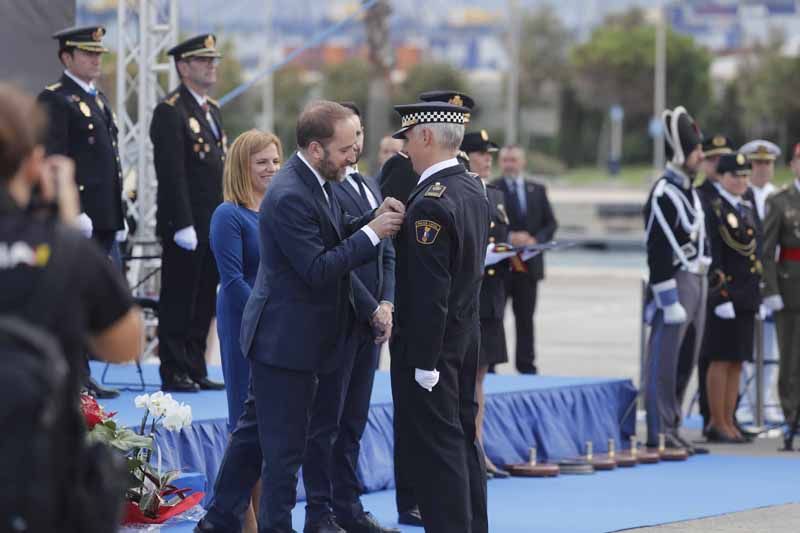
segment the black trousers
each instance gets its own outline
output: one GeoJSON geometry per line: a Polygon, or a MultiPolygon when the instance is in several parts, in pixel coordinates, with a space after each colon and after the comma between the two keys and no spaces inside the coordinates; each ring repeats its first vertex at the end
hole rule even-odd
{"type": "Polygon", "coordinates": [[[431,392],[420,387],[414,379],[415,368],[397,365],[393,368],[394,380],[397,385],[395,411],[395,434],[407,449],[406,459],[414,459],[400,466],[409,472],[414,494],[418,501],[426,531],[440,533],[488,533],[485,466],[483,454],[475,436],[475,417],[477,409],[475,394],[480,334],[477,322],[474,329],[449,338],[438,364],[439,382],[431,392]]]}
{"type": "Polygon", "coordinates": [[[537,368],[535,364],[535,349],[534,314],[536,307],[538,287],[538,281],[528,273],[513,272],[510,278],[507,296],[512,299],[512,307],[515,315],[516,335],[516,368],[520,373],[529,374],[537,374],[537,368]]]}
{"type": "Polygon", "coordinates": [[[395,481],[396,503],[398,513],[406,512],[418,506],[417,499],[414,494],[411,470],[414,464],[414,459],[410,449],[409,435],[403,433],[403,426],[401,422],[401,417],[410,408],[400,405],[405,396],[399,392],[402,387],[406,387],[406,374],[407,368],[399,362],[400,357],[392,353],[390,364],[390,372],[394,410],[393,423],[394,442],[393,449],[393,461],[395,481]]]}
{"type": "Polygon", "coordinates": [[[195,251],[184,250],[168,239],[164,239],[163,246],[159,308],[159,356],[161,360],[160,371],[162,381],[169,381],[183,375],[195,380],[206,377],[207,372],[205,361],[206,341],[211,320],[215,313],[216,291],[219,277],[214,257],[207,242],[200,243],[195,251]]]}
{"type": "Polygon", "coordinates": [[[314,522],[333,511],[339,519],[347,521],[357,518],[364,511],[359,499],[363,489],[357,475],[360,441],[367,423],[370,401],[378,359],[379,346],[375,345],[372,330],[368,325],[354,324],[353,333],[346,344],[347,355],[338,370],[328,375],[319,375],[319,382],[312,412],[305,458],[303,465],[303,477],[307,500],[307,520],[314,522]]]}

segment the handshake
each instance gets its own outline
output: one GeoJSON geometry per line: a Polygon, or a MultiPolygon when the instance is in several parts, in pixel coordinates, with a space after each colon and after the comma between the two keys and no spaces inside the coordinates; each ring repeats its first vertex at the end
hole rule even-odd
{"type": "Polygon", "coordinates": [[[368,225],[377,235],[381,239],[392,237],[398,233],[402,225],[405,214],[405,207],[402,202],[391,197],[387,197],[377,209],[375,213],[375,217],[368,225]]]}

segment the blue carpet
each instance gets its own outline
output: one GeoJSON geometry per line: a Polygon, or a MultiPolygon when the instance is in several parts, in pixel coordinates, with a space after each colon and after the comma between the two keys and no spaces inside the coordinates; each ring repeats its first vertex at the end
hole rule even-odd
{"type": "MultiPolygon", "coordinates": [[[[592,440],[598,453],[605,451],[610,437],[623,446],[634,429],[634,412],[628,409],[637,394],[630,380],[612,379],[489,375],[486,382],[486,407],[484,429],[484,443],[487,454],[498,465],[527,460],[530,446],[536,446],[541,459],[557,459],[582,454],[586,441],[592,440]]],[[[204,474],[208,481],[206,504],[210,501],[213,484],[228,439],[226,396],[223,391],[207,391],[193,394],[173,394],[177,400],[189,403],[193,410],[193,424],[177,434],[158,428],[157,437],[163,466],[204,474]]],[[[362,441],[358,470],[359,478],[369,493],[394,488],[392,453],[393,441],[391,388],[388,372],[377,372],[375,379],[368,422],[362,441]]],[[[141,392],[124,391],[120,398],[101,402],[105,409],[118,412],[118,420],[125,425],[137,428],[144,412],[134,406],[134,397],[141,392]]],[[[111,366],[105,382],[138,384],[135,365],[111,366]]],[[[143,371],[148,393],[155,391],[160,383],[156,365],[145,365],[143,371]]],[[[104,365],[92,363],[92,373],[98,380],[104,365]]],[[[219,366],[208,369],[212,378],[221,379],[219,366]]],[[[303,500],[305,494],[300,483],[298,497],[303,500]]]]}
{"type": "MultiPolygon", "coordinates": [[[[490,532],[498,533],[600,533],[708,517],[763,507],[800,502],[795,473],[800,467],[799,458],[777,458],[718,456],[696,456],[685,463],[664,463],[600,473],[590,476],[563,476],[551,479],[522,479],[494,480],[489,482],[489,502],[490,532]]],[[[396,514],[393,491],[382,491],[362,496],[363,505],[386,525],[395,524],[396,514]]],[[[164,532],[174,533],[191,531],[193,524],[185,522],[167,527],[164,532]]],[[[294,511],[294,528],[302,531],[304,509],[301,503],[294,511]]],[[[421,528],[400,527],[404,533],[423,533],[421,528]]]]}

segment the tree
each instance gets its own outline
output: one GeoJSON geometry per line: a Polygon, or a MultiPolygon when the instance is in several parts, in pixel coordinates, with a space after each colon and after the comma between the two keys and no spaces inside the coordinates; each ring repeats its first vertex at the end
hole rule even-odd
{"type": "Polygon", "coordinates": [[[526,15],[522,23],[520,54],[520,101],[521,105],[541,105],[540,95],[543,84],[550,81],[562,84],[571,78],[571,69],[568,54],[572,41],[572,37],[559,18],[550,7],[542,7],[532,14],[526,15]]]}
{"type": "Polygon", "coordinates": [[[340,64],[325,66],[322,72],[322,88],[321,97],[330,100],[339,102],[344,101],[352,101],[358,106],[362,113],[366,112],[367,105],[370,70],[369,64],[360,59],[352,58],[340,64]]]}
{"type": "Polygon", "coordinates": [[[400,84],[396,93],[395,103],[404,104],[416,102],[419,94],[423,92],[441,89],[469,92],[469,87],[466,79],[461,71],[448,63],[432,62],[422,62],[410,69],[404,81],[400,84]]]}
{"type": "MultiPolygon", "coordinates": [[[[255,119],[260,103],[260,99],[256,91],[251,90],[228,102],[223,109],[223,122],[230,142],[243,132],[257,126],[255,119]]],[[[222,55],[217,72],[217,84],[214,88],[214,94],[221,96],[240,86],[243,82],[242,68],[235,51],[235,46],[232,40],[224,40],[219,42],[219,49],[222,55]]]]}
{"type": "MultiPolygon", "coordinates": [[[[617,103],[625,109],[625,126],[624,153],[627,161],[636,160],[641,161],[649,158],[651,146],[647,131],[647,125],[652,114],[654,67],[655,27],[646,22],[641,10],[631,10],[623,15],[607,19],[605,23],[594,31],[589,41],[573,50],[571,58],[576,72],[576,85],[579,101],[588,108],[604,112],[617,103]]],[[[667,40],[667,107],[682,105],[695,115],[709,104],[710,94],[709,68],[711,56],[690,38],[668,30],[667,40]]]]}

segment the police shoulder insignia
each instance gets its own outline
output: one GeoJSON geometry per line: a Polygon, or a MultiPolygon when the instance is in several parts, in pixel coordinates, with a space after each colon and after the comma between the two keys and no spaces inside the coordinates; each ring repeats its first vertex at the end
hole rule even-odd
{"type": "Polygon", "coordinates": [[[219,102],[207,96],[206,101],[209,103],[213,106],[219,108],[220,106],[219,102]]]}
{"type": "Polygon", "coordinates": [[[166,103],[171,106],[174,106],[180,95],[179,93],[176,93],[169,97],[170,98],[165,99],[165,103],[166,103]]]}
{"type": "Polygon", "coordinates": [[[46,90],[53,91],[54,91],[61,87],[61,82],[56,82],[56,83],[46,86],[46,90]]]}
{"type": "Polygon", "coordinates": [[[424,197],[434,198],[438,198],[442,197],[447,187],[438,182],[430,186],[425,192],[424,197]]]}
{"type": "Polygon", "coordinates": [[[409,156],[405,153],[401,151],[396,154],[406,159],[409,159],[409,156]]]}
{"type": "Polygon", "coordinates": [[[441,225],[435,222],[428,220],[419,220],[415,222],[415,233],[417,242],[424,245],[429,245],[434,243],[441,229],[441,225]]]}

